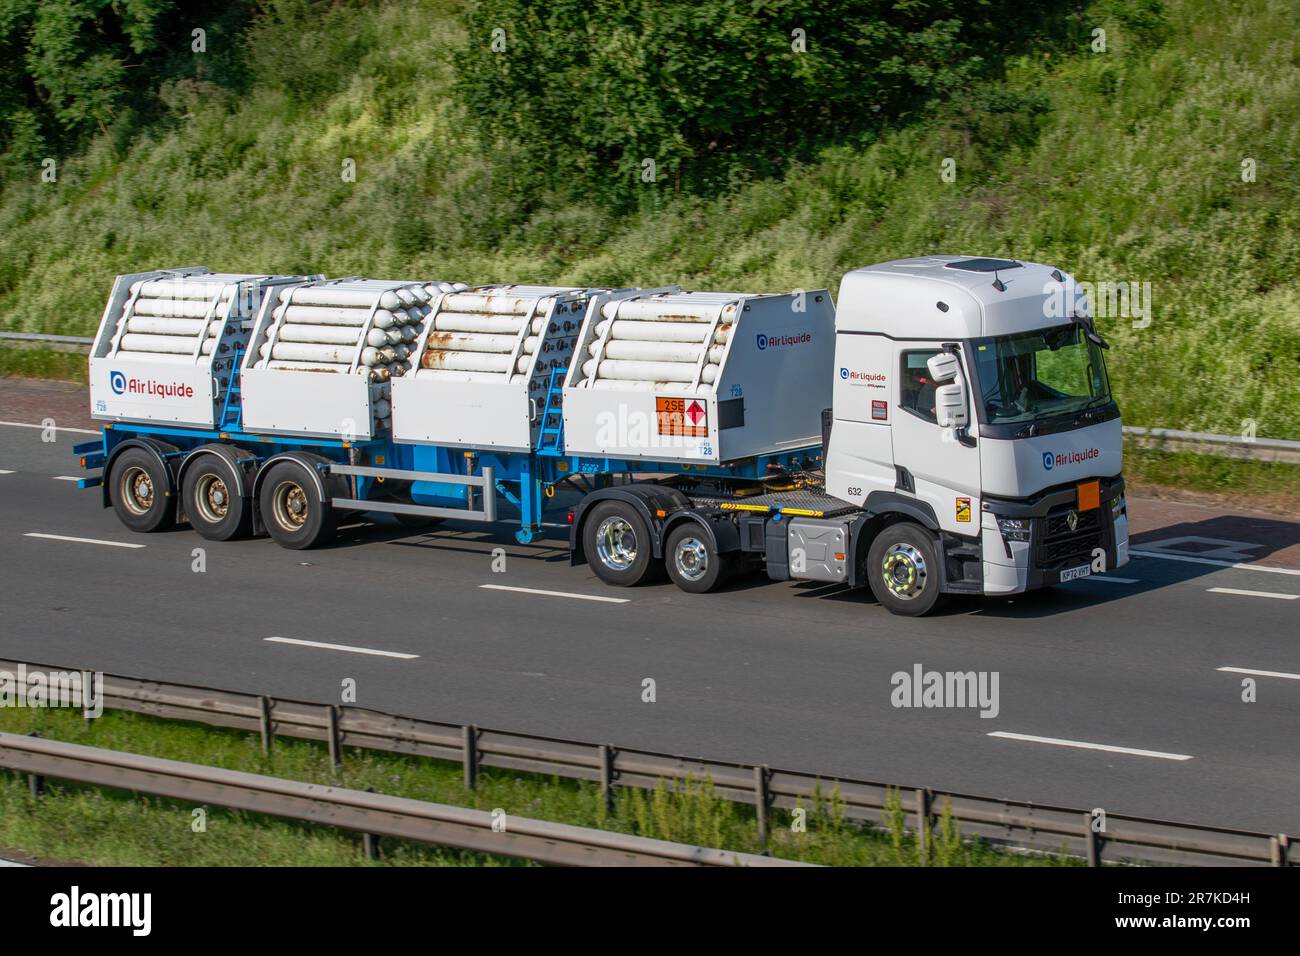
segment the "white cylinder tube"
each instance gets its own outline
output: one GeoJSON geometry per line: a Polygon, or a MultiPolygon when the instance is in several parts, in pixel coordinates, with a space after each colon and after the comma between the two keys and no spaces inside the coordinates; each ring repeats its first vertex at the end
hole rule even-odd
{"type": "MultiPolygon", "coordinates": [[[[441,313],[434,318],[434,331],[477,332],[496,334],[517,334],[527,320],[521,317],[466,313],[441,313]]],[[[536,334],[542,332],[546,320],[538,318],[531,321],[529,330],[536,334]]]]}
{"type": "Polygon", "coordinates": [[[350,364],[355,353],[355,346],[345,346],[288,342],[277,342],[272,350],[271,358],[278,360],[340,364],[350,364]]]}
{"type": "Polygon", "coordinates": [[[127,333],[120,338],[119,351],[189,354],[193,352],[197,343],[192,336],[159,335],[155,334],[127,333]]]}
{"type": "MultiPolygon", "coordinates": [[[[127,321],[127,332],[195,337],[207,330],[208,324],[203,319],[185,318],[133,317],[127,321]]],[[[220,329],[220,322],[214,322],[215,328],[220,329]]]]}
{"type": "Polygon", "coordinates": [[[484,313],[494,315],[527,315],[535,301],[537,313],[543,313],[549,308],[554,298],[544,298],[538,301],[533,298],[474,292],[476,293],[453,293],[445,298],[442,305],[443,310],[449,312],[484,313]]]}
{"type": "MultiPolygon", "coordinates": [[[[716,303],[668,303],[651,299],[603,303],[601,313],[604,318],[616,318],[622,320],[641,320],[671,322],[711,322],[719,315],[720,306],[716,303]]],[[[724,317],[735,313],[735,303],[722,307],[724,317]]]]}
{"type": "Polygon", "coordinates": [[[267,367],[273,369],[336,373],[346,373],[350,367],[348,363],[333,363],[301,361],[272,360],[268,362],[264,360],[258,363],[258,367],[267,367]]]}
{"type": "Polygon", "coordinates": [[[506,353],[513,352],[517,337],[508,335],[462,334],[435,332],[430,334],[426,340],[426,349],[430,351],[438,350],[506,353]]]}
{"type": "Polygon", "coordinates": [[[284,322],[292,324],[305,324],[351,326],[360,326],[365,323],[368,313],[367,309],[325,306],[307,306],[294,304],[287,307],[278,307],[273,313],[276,319],[283,317],[284,322]]]}
{"type": "Polygon", "coordinates": [[[430,351],[421,357],[421,366],[425,368],[472,372],[485,372],[508,373],[511,367],[511,358],[509,354],[499,354],[465,351],[430,351]]]}
{"type": "Polygon", "coordinates": [[[160,279],[137,282],[131,287],[131,291],[136,292],[139,298],[189,299],[210,300],[219,293],[222,300],[229,299],[234,289],[234,285],[220,282],[204,281],[198,277],[184,279],[160,279]]]}
{"type": "Polygon", "coordinates": [[[158,299],[141,299],[136,302],[132,312],[133,316],[143,316],[184,319],[201,319],[207,316],[211,309],[213,316],[220,316],[225,310],[228,304],[228,300],[218,304],[214,311],[209,301],[193,299],[160,298],[158,299]]]}
{"type": "Polygon", "coordinates": [[[294,324],[286,324],[281,326],[277,334],[277,342],[288,342],[345,345],[356,346],[359,329],[343,326],[294,324]]]}

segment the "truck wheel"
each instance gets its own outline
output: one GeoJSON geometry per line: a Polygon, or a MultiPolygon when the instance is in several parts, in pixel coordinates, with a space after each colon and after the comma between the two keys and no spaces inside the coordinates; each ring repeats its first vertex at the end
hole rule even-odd
{"type": "Polygon", "coordinates": [[[317,484],[301,463],[294,461],[281,461],[273,465],[262,481],[259,494],[259,507],[263,522],[272,538],[283,547],[294,550],[303,550],[315,547],[333,536],[337,529],[337,517],[330,502],[322,500],[317,491],[317,484]]]}
{"type": "Polygon", "coordinates": [[[618,586],[634,586],[646,580],[655,568],[649,529],[641,517],[629,503],[612,500],[596,504],[585,523],[583,531],[585,554],[596,575],[606,583],[618,586]]]}
{"type": "Polygon", "coordinates": [[[867,558],[867,575],[872,591],[882,606],[893,613],[908,616],[922,616],[936,609],[944,596],[940,590],[940,572],[936,548],[933,539],[922,527],[910,522],[899,522],[883,529],[872,542],[867,558]]]}
{"type": "Polygon", "coordinates": [[[176,508],[174,498],[169,495],[170,477],[154,455],[138,447],[125,449],[114,462],[109,480],[110,500],[119,519],[129,529],[139,532],[154,532],[169,529],[175,524],[176,508]]]}
{"type": "Polygon", "coordinates": [[[690,521],[679,526],[670,533],[665,549],[665,565],[670,579],[682,590],[691,593],[707,593],[722,585],[730,578],[731,563],[727,557],[719,554],[708,536],[696,522],[690,521]]]}
{"type": "Polygon", "coordinates": [[[192,527],[203,537],[210,540],[225,541],[249,536],[252,529],[252,503],[238,494],[236,476],[231,473],[232,464],[215,454],[205,454],[188,469],[184,477],[182,495],[185,511],[192,527]]]}

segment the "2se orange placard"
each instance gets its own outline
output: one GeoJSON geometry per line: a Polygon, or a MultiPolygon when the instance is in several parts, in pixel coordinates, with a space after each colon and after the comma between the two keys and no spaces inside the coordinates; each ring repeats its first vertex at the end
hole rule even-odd
{"type": "Polygon", "coordinates": [[[1082,483],[1077,486],[1077,506],[1079,511],[1083,512],[1099,508],[1100,504],[1100,488],[1098,480],[1082,483]]]}

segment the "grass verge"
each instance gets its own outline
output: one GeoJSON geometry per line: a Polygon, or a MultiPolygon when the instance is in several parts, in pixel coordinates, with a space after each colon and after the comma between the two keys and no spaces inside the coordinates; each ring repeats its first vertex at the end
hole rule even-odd
{"type": "Polygon", "coordinates": [[[1232,505],[1294,517],[1300,510],[1300,466],[1286,463],[1263,462],[1184,451],[1174,451],[1140,446],[1126,439],[1124,451],[1124,474],[1131,493],[1184,500],[1204,496],[1207,504],[1232,505]]]}
{"type": "MultiPolygon", "coordinates": [[[[0,709],[0,731],[39,734],[48,738],[269,775],[482,809],[742,852],[759,852],[753,810],[715,796],[707,780],[672,789],[665,785],[652,792],[620,788],[608,810],[595,784],[493,770],[483,770],[476,790],[465,789],[459,764],[347,749],[341,773],[332,773],[324,746],[305,741],[277,740],[270,757],[262,755],[258,736],[112,711],[87,724],[74,710],[0,709]]],[[[205,833],[192,831],[194,807],[182,802],[50,781],[45,798],[32,798],[23,775],[0,773],[0,844],[34,857],[107,865],[367,865],[358,834],[213,807],[207,809],[205,833]]],[[[790,811],[772,812],[770,850],[778,857],[837,866],[918,865],[916,842],[902,831],[906,817],[900,802],[892,809],[889,832],[871,831],[845,819],[834,793],[806,808],[806,832],[795,832],[790,811]]],[[[1017,866],[1078,865],[1074,859],[1007,853],[978,840],[964,841],[955,822],[946,813],[936,826],[933,863],[946,866],[1017,866]]],[[[387,839],[381,842],[382,865],[510,865],[513,861],[387,839]]]]}
{"type": "Polygon", "coordinates": [[[9,342],[0,343],[0,376],[24,377],[84,383],[88,383],[88,362],[86,353],[82,350],[68,351],[53,349],[46,346],[31,346],[9,342]]]}

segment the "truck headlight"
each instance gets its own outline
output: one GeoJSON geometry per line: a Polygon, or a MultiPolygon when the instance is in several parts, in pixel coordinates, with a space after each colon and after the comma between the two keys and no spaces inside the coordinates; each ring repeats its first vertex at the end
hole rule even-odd
{"type": "Polygon", "coordinates": [[[995,516],[1000,531],[1004,539],[1009,541],[1028,542],[1030,538],[1030,519],[1013,517],[995,516]]]}
{"type": "Polygon", "coordinates": [[[1126,504],[1125,495],[1122,494],[1113,498],[1110,504],[1111,519],[1113,523],[1118,517],[1126,512],[1126,504]]]}

